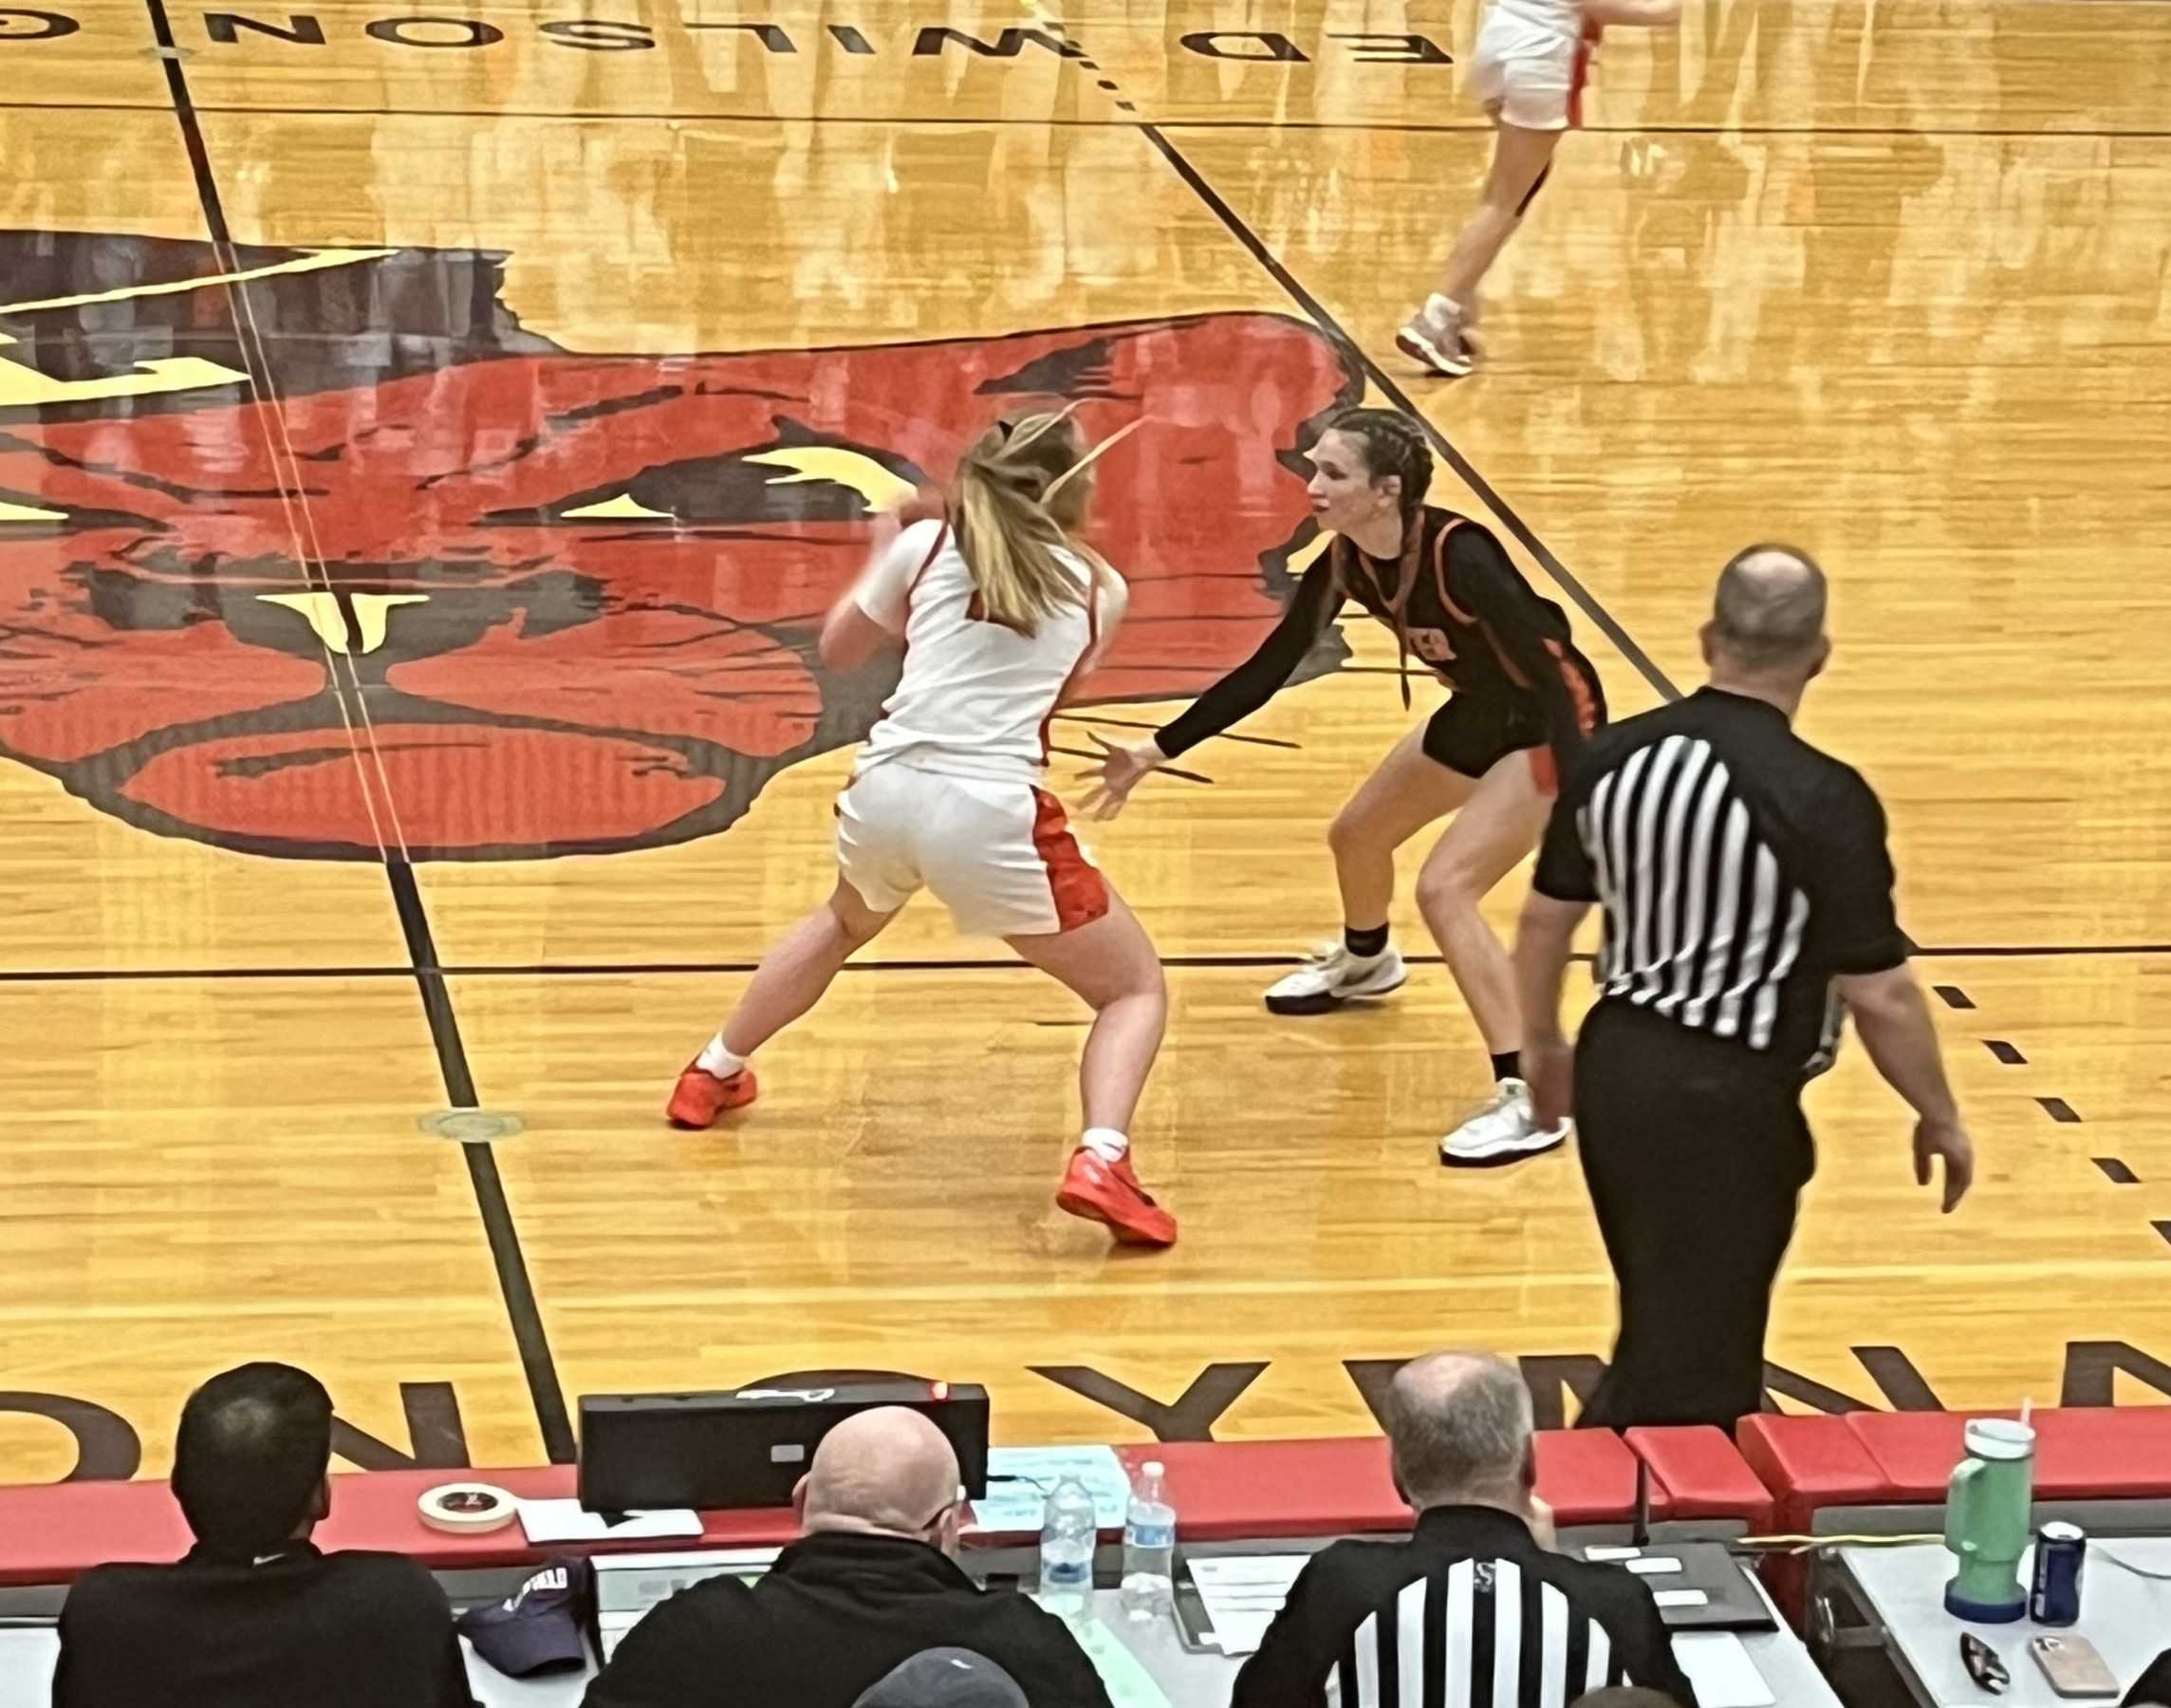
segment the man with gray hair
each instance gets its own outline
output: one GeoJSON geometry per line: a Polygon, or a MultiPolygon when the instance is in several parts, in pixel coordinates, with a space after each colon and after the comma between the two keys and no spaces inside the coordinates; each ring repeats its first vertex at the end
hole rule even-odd
{"type": "Polygon", "coordinates": [[[1337,1542],[1311,1558],[1235,1684],[1231,1708],[1399,1708],[1414,1702],[1428,1708],[1562,1708],[1589,1689],[1634,1682],[1660,1690],[1684,1708],[1697,1708],[1648,1587],[1640,1576],[1549,1552],[1551,1515],[1536,1494],[1531,1399],[1517,1368],[1490,1353],[1438,1352],[1410,1362],[1393,1379],[1387,1410],[1395,1486],[1418,1516],[1409,1540],[1337,1542]]]}
{"type": "Polygon", "coordinates": [[[1828,659],[1826,576],[1805,551],[1761,544],[1726,565],[1701,640],[1711,680],[1689,698],[1612,725],[1596,738],[1551,812],[1515,949],[1528,1072],[1542,1123],[1573,1110],[1581,1162],[1619,1288],[1620,1327],[1609,1366],[1579,1420],[1599,1426],[1709,1422],[1727,1428],[1762,1404],[1764,1340],[1772,1288],[1814,1156],[1799,1100],[1806,1081],[1829,1065],[1849,1010],[1873,1065],[1916,1112],[1912,1160],[1920,1184],[1942,1159],[1942,1210],[1954,1210],[1972,1179],[1973,1160],[1895,911],[1883,808],[1859,772],[1804,742],[1791,727],[1806,690],[1828,659]],[[1602,992],[1571,1055],[1560,1029],[1561,982],[1576,928],[1594,900],[1605,912],[1595,976],[1602,992]]]}

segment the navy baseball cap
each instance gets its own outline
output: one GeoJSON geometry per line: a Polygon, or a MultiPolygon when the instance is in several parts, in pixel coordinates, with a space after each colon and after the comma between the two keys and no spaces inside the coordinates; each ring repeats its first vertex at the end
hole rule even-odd
{"type": "Polygon", "coordinates": [[[997,1663],[977,1652],[955,1647],[928,1649],[907,1660],[856,1699],[853,1708],[1030,1708],[1026,1696],[1013,1678],[997,1663]]]}
{"type": "Polygon", "coordinates": [[[467,1609],[455,1622],[481,1657],[499,1672],[511,1677],[585,1666],[587,1656],[582,1633],[582,1616],[592,1591],[592,1568],[586,1559],[571,1557],[555,1560],[530,1575],[510,1599],[467,1609]]]}

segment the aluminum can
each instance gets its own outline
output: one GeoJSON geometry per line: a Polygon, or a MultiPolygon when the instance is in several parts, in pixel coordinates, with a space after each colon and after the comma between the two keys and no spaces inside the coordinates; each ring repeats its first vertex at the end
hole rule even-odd
{"type": "Polygon", "coordinates": [[[2074,1625],[2080,1618],[2081,1581],[2087,1543],[2084,1531],[2074,1524],[2054,1521],[2040,1526],[2035,1538],[2030,1616],[2036,1624],[2060,1627],[2074,1625]]]}

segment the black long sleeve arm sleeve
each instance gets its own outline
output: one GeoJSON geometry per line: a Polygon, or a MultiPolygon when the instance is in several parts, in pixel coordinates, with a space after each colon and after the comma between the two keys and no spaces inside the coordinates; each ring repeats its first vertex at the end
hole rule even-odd
{"type": "Polygon", "coordinates": [[[1342,603],[1327,552],[1324,553],[1309,566],[1281,621],[1250,657],[1205,692],[1187,710],[1160,729],[1154,738],[1163,754],[1172,760],[1201,741],[1223,732],[1263,707],[1294,673],[1342,603]]]}

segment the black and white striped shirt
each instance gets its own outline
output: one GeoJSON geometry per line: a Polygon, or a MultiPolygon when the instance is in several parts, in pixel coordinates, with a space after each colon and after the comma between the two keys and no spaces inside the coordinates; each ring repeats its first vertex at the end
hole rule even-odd
{"type": "Polygon", "coordinates": [[[1680,701],[1602,731],[1553,812],[1534,876],[1538,891],[1560,900],[1600,901],[1605,917],[1596,973],[1605,1001],[1641,1008],[1687,1030],[1735,1043],[1789,1071],[1813,1070],[1830,1059],[1842,1014],[1830,990],[1835,975],[1881,972],[1902,962],[1908,950],[1894,915],[1883,809],[1860,774],[1800,739],[1775,706],[1709,687],[1680,701]]]}
{"type": "Polygon", "coordinates": [[[1320,1552],[1307,1568],[1234,1686],[1231,1708],[1566,1708],[1586,1690],[1621,1683],[1645,1684],[1695,1708],[1694,1696],[1675,1659],[1658,1609],[1642,1581],[1614,1567],[1591,1565],[1541,1550],[1520,1518],[1485,1507],[1445,1507],[1425,1512],[1408,1542],[1341,1542],[1320,1552]]]}

